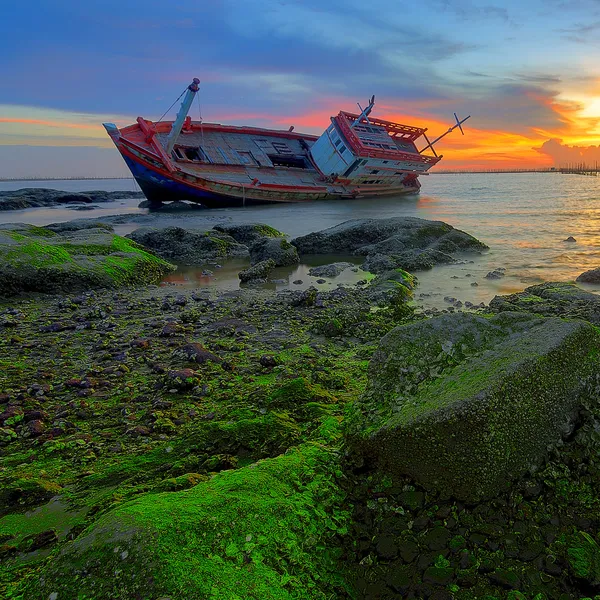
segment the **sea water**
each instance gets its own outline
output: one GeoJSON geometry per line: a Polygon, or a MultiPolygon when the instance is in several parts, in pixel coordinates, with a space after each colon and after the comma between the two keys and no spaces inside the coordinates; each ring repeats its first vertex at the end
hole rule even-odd
{"type": "MultiPolygon", "coordinates": [[[[420,285],[416,296],[423,304],[442,307],[449,302],[443,298],[452,297],[476,303],[489,301],[494,295],[510,293],[544,281],[572,281],[585,270],[600,267],[600,178],[556,173],[502,174],[433,174],[422,178],[422,193],[388,198],[329,201],[301,204],[268,205],[191,211],[183,213],[148,214],[147,209],[138,209],[139,199],[120,200],[99,205],[93,210],[80,212],[70,207],[44,208],[0,212],[0,223],[23,222],[41,225],[78,218],[98,218],[114,215],[123,215],[114,226],[117,233],[125,234],[142,225],[160,226],[175,225],[206,228],[218,223],[266,223],[294,237],[329,227],[350,219],[410,216],[444,221],[475,236],[490,247],[489,251],[477,256],[466,256],[459,264],[439,267],[418,274],[420,285]],[[486,279],[486,274],[500,267],[504,269],[505,276],[499,279],[486,279]],[[577,242],[565,241],[571,235],[577,242]]],[[[31,187],[44,187],[72,191],[100,189],[109,191],[138,189],[130,178],[121,180],[0,182],[0,191],[31,187]]],[[[210,276],[193,269],[183,269],[172,280],[191,285],[220,285],[228,288],[237,287],[237,266],[220,265],[210,276]]],[[[303,285],[316,283],[308,274],[308,269],[315,261],[279,272],[275,276],[281,280],[274,288],[295,287],[294,281],[303,280],[303,285]]],[[[363,277],[365,273],[348,271],[320,286],[330,288],[338,283],[350,283],[363,277]]],[[[592,292],[600,289],[593,286],[584,286],[592,292]]]]}

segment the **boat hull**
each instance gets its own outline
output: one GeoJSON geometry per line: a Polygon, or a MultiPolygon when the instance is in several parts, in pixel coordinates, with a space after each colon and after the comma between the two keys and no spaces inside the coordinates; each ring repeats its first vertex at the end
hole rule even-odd
{"type": "Polygon", "coordinates": [[[331,193],[326,187],[266,186],[241,185],[232,183],[196,178],[189,182],[183,180],[184,175],[180,173],[170,173],[157,162],[155,157],[150,158],[132,149],[113,138],[117,147],[131,172],[152,207],[159,208],[164,202],[189,201],[200,204],[208,208],[229,207],[262,204],[297,203],[319,200],[346,200],[356,198],[387,196],[415,193],[419,191],[420,185],[417,180],[414,186],[391,189],[371,190],[367,194],[356,191],[352,193],[331,193]]]}

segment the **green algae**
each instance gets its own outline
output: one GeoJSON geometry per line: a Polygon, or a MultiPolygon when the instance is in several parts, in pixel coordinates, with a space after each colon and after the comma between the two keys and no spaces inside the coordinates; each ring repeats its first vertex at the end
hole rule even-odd
{"type": "Polygon", "coordinates": [[[46,598],[50,593],[80,598],[99,597],[130,598],[138,594],[152,598],[167,594],[177,597],[230,598],[327,598],[345,587],[336,537],[347,532],[349,514],[343,504],[344,497],[335,483],[339,468],[334,454],[318,446],[308,445],[275,459],[266,460],[251,467],[223,473],[186,491],[146,496],[123,506],[101,518],[89,533],[85,533],[68,547],[39,578],[34,576],[23,586],[23,593],[32,600],[46,598]],[[86,568],[88,575],[83,579],[76,579],[77,569],[86,568]]]}
{"type": "Polygon", "coordinates": [[[0,245],[0,257],[3,262],[0,272],[0,280],[3,284],[2,294],[13,294],[17,292],[34,290],[51,291],[64,288],[71,290],[78,287],[110,287],[157,281],[168,271],[174,269],[172,265],[153,255],[131,240],[106,232],[89,234],[89,238],[62,236],[41,228],[23,228],[18,230],[6,232],[16,244],[0,245]]]}
{"type": "Polygon", "coordinates": [[[285,234],[278,230],[272,227],[265,224],[255,224],[253,227],[256,232],[262,236],[267,237],[276,238],[281,237],[285,237],[285,234]]]}

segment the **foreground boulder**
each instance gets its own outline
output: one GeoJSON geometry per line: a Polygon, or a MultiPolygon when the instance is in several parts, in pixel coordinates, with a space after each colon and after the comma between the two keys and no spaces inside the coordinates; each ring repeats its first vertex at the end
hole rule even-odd
{"type": "Polygon", "coordinates": [[[0,296],[9,296],[22,292],[41,292],[48,293],[77,291],[100,287],[113,287],[157,282],[176,267],[147,252],[134,242],[116,235],[105,229],[89,229],[58,234],[50,230],[23,224],[8,224],[0,226],[0,296]]]}
{"type": "Polygon", "coordinates": [[[361,219],[348,221],[334,227],[294,239],[291,243],[296,246],[301,254],[321,254],[346,253],[368,257],[377,255],[377,260],[370,261],[371,267],[381,264],[381,272],[396,268],[400,268],[410,271],[429,269],[438,264],[455,262],[454,253],[486,250],[487,246],[472,236],[441,221],[432,221],[411,217],[396,217],[388,219],[361,219]]]}
{"type": "Polygon", "coordinates": [[[80,598],[241,598],[268,600],[346,597],[336,538],[347,531],[348,512],[342,508],[343,495],[334,483],[337,466],[334,454],[316,445],[309,445],[274,459],[265,460],[242,469],[220,473],[211,480],[185,491],[145,495],[108,513],[57,555],[38,576],[24,584],[23,597],[33,600],[80,598]]]}
{"type": "Polygon", "coordinates": [[[550,282],[529,287],[522,292],[508,295],[494,297],[489,304],[489,308],[496,312],[513,311],[528,312],[546,316],[557,316],[583,319],[600,326],[600,296],[583,290],[572,284],[560,282],[550,282]]]}
{"type": "Polygon", "coordinates": [[[184,265],[197,265],[209,260],[239,257],[249,257],[248,247],[238,243],[228,235],[214,230],[206,232],[198,230],[186,229],[179,227],[167,227],[163,228],[143,227],[135,230],[127,236],[167,260],[184,265]]]}
{"type": "Polygon", "coordinates": [[[36,207],[52,206],[69,203],[79,203],[86,204],[104,202],[109,202],[121,199],[136,198],[140,198],[144,197],[142,192],[122,191],[118,191],[110,192],[101,190],[97,190],[81,192],[69,192],[51,189],[39,188],[22,188],[22,189],[11,191],[0,192],[0,211],[7,210],[15,210],[36,207]]]}
{"type": "Polygon", "coordinates": [[[563,436],[571,431],[577,414],[588,401],[594,401],[600,370],[598,355],[600,334],[588,323],[516,313],[505,313],[490,317],[463,313],[444,316],[395,329],[383,338],[371,361],[369,387],[356,406],[348,427],[350,442],[359,452],[376,461],[379,468],[396,476],[408,475],[426,487],[471,502],[496,495],[512,481],[542,462],[549,447],[559,444],[563,436]]]}

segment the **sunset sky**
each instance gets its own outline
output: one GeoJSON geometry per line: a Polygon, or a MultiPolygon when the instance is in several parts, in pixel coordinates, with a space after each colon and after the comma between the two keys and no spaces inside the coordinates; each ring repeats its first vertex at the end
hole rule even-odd
{"type": "MultiPolygon", "coordinates": [[[[0,32],[0,177],[120,175],[128,172],[100,124],[107,120],[125,126],[141,116],[157,120],[195,75],[201,79],[201,111],[204,121],[277,127],[320,133],[339,110],[355,110],[357,101],[365,103],[371,94],[377,95],[374,115],[428,128],[432,137],[442,133],[453,120],[452,112],[471,116],[464,137],[453,133],[437,150],[445,155],[438,169],[538,167],[600,160],[600,2],[584,0],[511,0],[496,4],[473,0],[419,0],[411,3],[394,0],[176,0],[172,2],[145,0],[86,2],[71,0],[34,0],[4,8],[0,32]]],[[[198,106],[194,106],[191,118],[198,119],[198,106]]]]}

